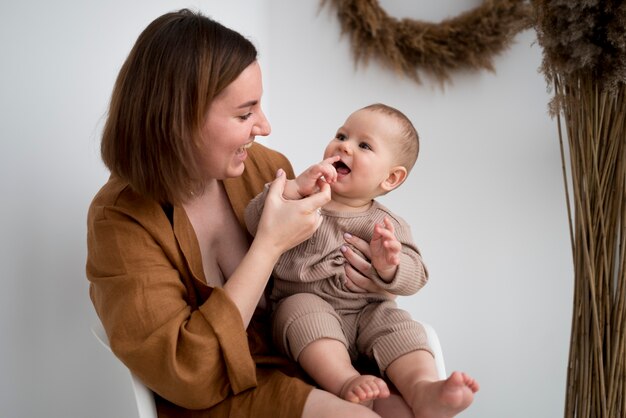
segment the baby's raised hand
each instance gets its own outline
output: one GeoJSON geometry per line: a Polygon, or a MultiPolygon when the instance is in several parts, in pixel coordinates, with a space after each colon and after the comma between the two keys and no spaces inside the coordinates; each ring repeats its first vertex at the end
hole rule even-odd
{"type": "Polygon", "coordinates": [[[375,268],[381,278],[386,281],[390,281],[394,276],[397,270],[400,260],[401,244],[395,236],[395,231],[393,225],[389,219],[385,217],[382,224],[376,224],[374,228],[374,233],[370,243],[371,259],[372,266],[375,268]]]}
{"type": "Polygon", "coordinates": [[[295,184],[298,186],[296,190],[299,197],[305,197],[319,190],[318,181],[322,180],[329,184],[331,184],[335,182],[337,178],[337,173],[333,163],[337,162],[340,158],[339,156],[335,156],[326,159],[308,168],[295,179],[295,184]]]}

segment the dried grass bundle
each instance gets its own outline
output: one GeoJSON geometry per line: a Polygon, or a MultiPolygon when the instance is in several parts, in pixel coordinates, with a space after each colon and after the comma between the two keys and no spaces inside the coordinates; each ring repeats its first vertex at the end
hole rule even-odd
{"type": "Polygon", "coordinates": [[[419,71],[428,73],[442,83],[450,80],[451,72],[461,69],[468,69],[472,70],[485,69],[493,71],[492,57],[505,50],[518,32],[532,26],[530,7],[524,0],[487,0],[477,7],[456,17],[437,23],[426,22],[407,18],[400,20],[390,16],[381,8],[376,0],[322,0],[322,5],[330,1],[337,9],[343,32],[350,34],[354,54],[355,62],[366,62],[372,57],[378,58],[387,65],[419,82],[419,71]]]}
{"type": "Polygon", "coordinates": [[[551,114],[557,117],[570,224],[574,267],[574,301],[566,394],[565,417],[594,417],[610,418],[626,416],[626,111],[626,24],[626,6],[624,1],[599,1],[533,0],[538,38],[544,52],[543,69],[550,86],[554,86],[554,98],[550,107],[551,114]],[[565,125],[568,144],[564,146],[561,120],[565,125]],[[566,165],[572,177],[568,182],[566,165]]]}

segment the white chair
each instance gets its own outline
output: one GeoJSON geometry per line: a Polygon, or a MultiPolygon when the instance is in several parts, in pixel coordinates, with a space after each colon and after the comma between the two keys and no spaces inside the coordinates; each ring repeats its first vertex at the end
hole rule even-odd
{"type": "MultiPolygon", "coordinates": [[[[157,418],[156,407],[152,391],[142,383],[140,379],[129,370],[139,418],[157,418]]],[[[433,327],[425,323],[421,323],[424,328],[427,335],[429,344],[434,354],[437,372],[440,379],[447,378],[441,345],[438,336],[433,327]]],[[[93,324],[91,329],[93,334],[98,340],[108,351],[112,353],[109,345],[108,338],[100,322],[93,324]]]]}
{"type": "Polygon", "coordinates": [[[438,375],[440,379],[445,379],[447,378],[444,361],[443,354],[440,342],[438,336],[435,331],[433,327],[426,323],[420,322],[424,328],[428,337],[428,341],[435,358],[435,363],[438,375]]]}
{"type": "MultiPolygon", "coordinates": [[[[129,370],[129,372],[135,397],[135,400],[139,418],[157,418],[157,412],[153,392],[141,382],[142,381],[129,370]]],[[[108,351],[112,353],[106,333],[100,322],[97,322],[92,325],[91,330],[94,335],[98,340],[108,351]]]]}

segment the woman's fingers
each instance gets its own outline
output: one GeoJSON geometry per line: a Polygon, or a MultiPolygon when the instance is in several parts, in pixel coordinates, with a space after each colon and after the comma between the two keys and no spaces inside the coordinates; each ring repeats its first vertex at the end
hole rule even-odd
{"type": "MultiPolygon", "coordinates": [[[[389,299],[394,299],[397,297],[383,289],[371,279],[376,274],[370,262],[358,254],[349,247],[344,245],[341,250],[347,262],[345,263],[344,268],[346,276],[346,283],[344,284],[347,289],[355,293],[377,293],[382,295],[389,299]]],[[[356,237],[350,236],[346,240],[354,245],[362,247],[362,244],[365,243],[365,248],[369,251],[369,246],[366,241],[356,237]]]]}
{"type": "Polygon", "coordinates": [[[350,248],[345,245],[340,248],[346,260],[348,261],[349,265],[359,272],[362,275],[366,277],[371,277],[372,273],[372,267],[370,262],[364,258],[359,255],[350,248]]]}
{"type": "Polygon", "coordinates": [[[397,296],[392,294],[378,286],[377,284],[367,277],[362,274],[349,264],[345,264],[345,268],[346,278],[345,287],[353,293],[376,293],[382,295],[390,300],[394,300],[397,296]]]}
{"type": "Polygon", "coordinates": [[[287,200],[282,197],[286,182],[286,176],[280,169],[276,178],[270,186],[265,203],[263,212],[257,233],[257,238],[261,232],[264,240],[282,252],[298,244],[311,236],[321,223],[321,215],[319,209],[330,200],[330,186],[324,182],[320,186],[320,190],[306,198],[295,200],[287,200]]]}
{"type": "Polygon", "coordinates": [[[283,170],[279,169],[275,180],[270,185],[268,193],[268,198],[279,199],[286,203],[290,203],[299,208],[305,213],[312,213],[317,212],[323,206],[330,201],[331,196],[330,187],[325,181],[318,179],[317,183],[320,190],[300,200],[293,200],[286,202],[282,197],[286,182],[286,177],[283,170]]]}
{"type": "Polygon", "coordinates": [[[274,181],[270,185],[268,193],[268,196],[278,197],[282,197],[286,182],[286,176],[284,171],[282,168],[277,170],[276,177],[274,181]]]}
{"type": "Polygon", "coordinates": [[[331,192],[330,185],[326,182],[320,179],[318,179],[317,183],[319,190],[315,193],[305,198],[300,200],[300,202],[305,202],[304,204],[310,206],[311,210],[316,211],[322,207],[331,200],[331,192]]]}
{"type": "Polygon", "coordinates": [[[357,293],[366,293],[367,291],[363,286],[367,286],[371,281],[360,273],[349,264],[345,264],[345,270],[346,278],[345,287],[352,292],[357,293]]]}
{"type": "Polygon", "coordinates": [[[366,241],[358,237],[352,235],[348,233],[344,233],[344,239],[352,245],[369,259],[371,259],[371,255],[370,244],[366,241]]]}

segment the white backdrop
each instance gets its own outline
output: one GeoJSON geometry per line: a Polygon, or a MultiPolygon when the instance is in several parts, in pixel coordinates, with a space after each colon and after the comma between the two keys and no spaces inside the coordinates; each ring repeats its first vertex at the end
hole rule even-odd
{"type": "MultiPolygon", "coordinates": [[[[108,176],[99,158],[99,137],[116,74],[140,31],[159,14],[182,7],[196,8],[250,37],[260,50],[266,92],[263,102],[274,131],[264,142],[288,155],[298,172],[321,158],[324,146],[352,110],[378,100],[400,108],[413,120],[421,136],[421,156],[407,183],[382,201],[408,221],[430,271],[430,281],[421,292],[398,302],[416,317],[432,324],[441,338],[448,370],[466,370],[482,384],[475,403],[462,417],[498,418],[555,417],[563,410],[572,296],[571,255],[555,122],[548,117],[546,83],[538,70],[542,54],[531,29],[517,36],[514,46],[495,59],[495,73],[484,72],[455,74],[452,84],[442,89],[427,77],[422,85],[399,77],[373,61],[369,66],[354,67],[348,38],[340,35],[339,24],[331,7],[320,8],[318,1],[261,0],[253,1],[62,0],[0,3],[2,64],[0,70],[0,183],[3,199],[0,207],[2,286],[0,298],[0,417],[133,417],[134,407],[126,371],[105,352],[90,335],[89,326],[96,318],[88,297],[85,274],[85,212],[93,195],[108,176]]],[[[480,4],[480,0],[427,2],[388,0],[380,2],[391,15],[437,21],[480,4]]]]}

